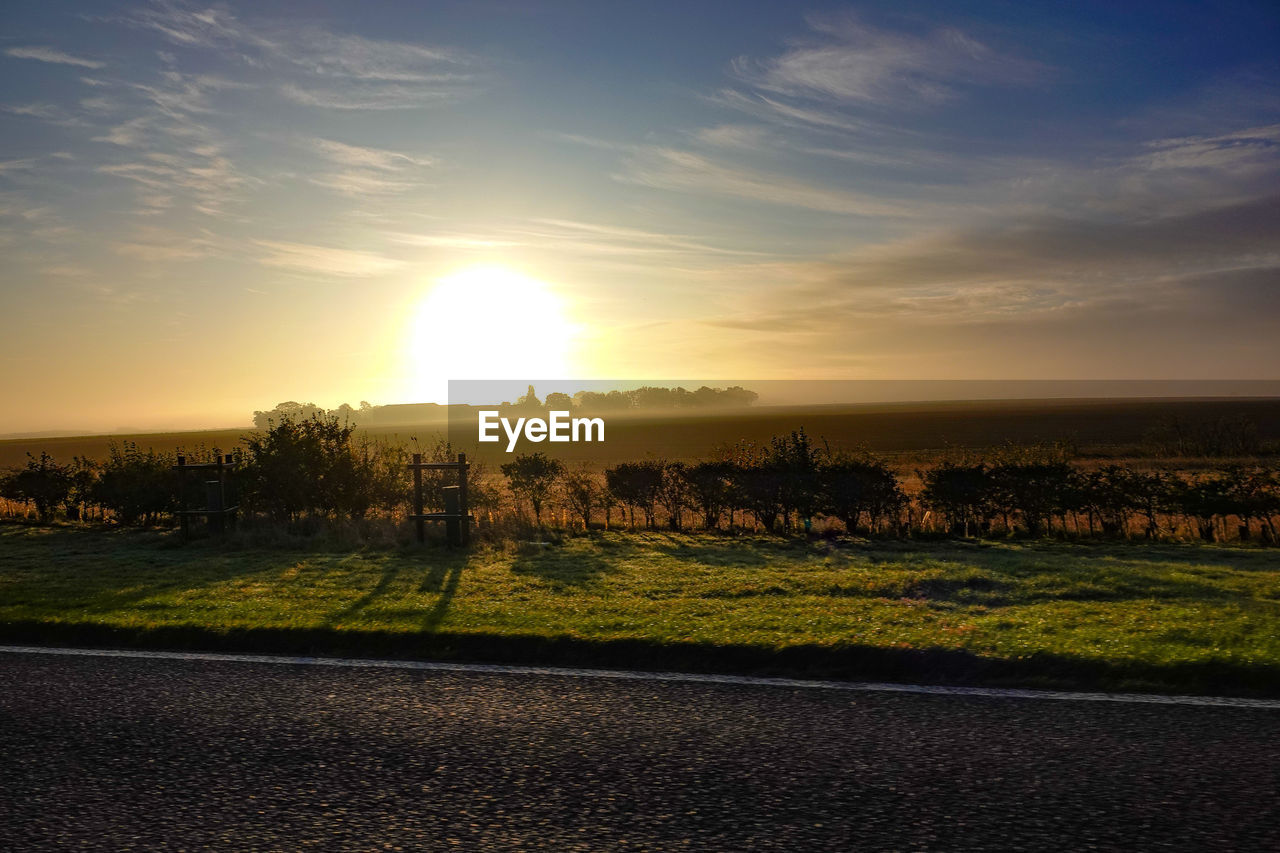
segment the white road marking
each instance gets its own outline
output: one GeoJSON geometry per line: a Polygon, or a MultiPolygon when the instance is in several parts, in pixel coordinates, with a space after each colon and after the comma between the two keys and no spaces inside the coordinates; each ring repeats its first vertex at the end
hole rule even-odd
{"type": "Polygon", "coordinates": [[[1115,702],[1144,704],[1247,708],[1280,710],[1280,700],[1204,696],[1083,692],[885,683],[867,683],[671,672],[655,672],[419,661],[283,656],[269,655],[16,646],[0,646],[0,653],[273,664],[322,666],[609,679],[619,680],[676,682],[812,689],[854,692],[880,692],[977,697],[1115,702]]]}

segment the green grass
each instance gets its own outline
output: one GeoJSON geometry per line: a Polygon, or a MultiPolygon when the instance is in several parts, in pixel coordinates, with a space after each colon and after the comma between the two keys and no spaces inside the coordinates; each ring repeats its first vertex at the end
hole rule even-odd
{"type": "Polygon", "coordinates": [[[0,525],[0,640],[242,649],[335,654],[372,654],[761,672],[843,677],[1264,694],[1280,695],[1280,554],[1262,549],[1184,545],[1019,543],[842,543],[664,534],[607,534],[521,549],[332,551],[244,547],[209,540],[183,545],[174,534],[0,525]]]}

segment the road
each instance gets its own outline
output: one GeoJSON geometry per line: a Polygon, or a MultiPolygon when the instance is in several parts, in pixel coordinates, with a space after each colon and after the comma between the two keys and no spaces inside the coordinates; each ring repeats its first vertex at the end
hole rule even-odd
{"type": "Polygon", "coordinates": [[[1280,850],[1280,710],[869,692],[740,684],[675,683],[508,673],[440,672],[224,661],[85,657],[0,653],[0,848],[11,850],[301,850],[978,850],[1280,850]]]}

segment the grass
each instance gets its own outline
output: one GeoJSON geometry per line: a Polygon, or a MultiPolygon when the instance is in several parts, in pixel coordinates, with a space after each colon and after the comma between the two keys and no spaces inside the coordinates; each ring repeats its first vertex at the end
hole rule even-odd
{"type": "Polygon", "coordinates": [[[0,641],[82,643],[337,654],[362,654],[949,682],[1280,695],[1280,558],[1275,551],[1237,547],[1153,544],[838,542],[655,533],[595,535],[554,544],[455,552],[437,548],[340,551],[248,547],[209,540],[184,545],[171,533],[2,525],[0,529],[0,641]]]}

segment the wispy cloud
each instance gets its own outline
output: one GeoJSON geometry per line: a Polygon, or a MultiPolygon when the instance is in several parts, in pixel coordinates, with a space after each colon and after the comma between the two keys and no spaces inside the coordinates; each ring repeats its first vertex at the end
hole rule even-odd
{"type": "Polygon", "coordinates": [[[25,159],[16,159],[0,161],[0,176],[11,172],[24,171],[29,171],[32,167],[35,161],[29,157],[25,159]]]}
{"type": "Polygon", "coordinates": [[[729,267],[702,273],[707,282],[751,280],[766,294],[754,309],[715,320],[745,329],[775,318],[775,329],[817,329],[845,323],[864,324],[874,319],[955,324],[1112,310],[1117,304],[1149,311],[1193,312],[1224,303],[1271,312],[1280,298],[1280,195],[1215,210],[1151,220],[1106,222],[1058,217],[954,229],[851,251],[825,260],[729,267]],[[794,305],[804,308],[784,323],[794,305]],[[1228,291],[1215,292],[1226,281],[1232,282],[1228,291]]]}
{"type": "Polygon", "coordinates": [[[253,243],[268,252],[257,260],[264,265],[305,273],[344,277],[370,277],[392,272],[404,266],[403,262],[376,253],[290,242],[255,240],[253,243]]]}
{"type": "Polygon", "coordinates": [[[1147,153],[1140,161],[1151,170],[1189,169],[1228,172],[1241,177],[1252,178],[1262,173],[1275,172],[1280,156],[1280,123],[1221,134],[1153,140],[1146,144],[1147,153]]]}
{"type": "Polygon", "coordinates": [[[116,254],[136,259],[150,265],[160,265],[168,262],[199,260],[216,254],[223,241],[208,230],[201,229],[192,233],[154,225],[143,225],[134,229],[129,239],[117,241],[110,246],[116,254]]]}
{"type": "Polygon", "coordinates": [[[732,197],[829,213],[864,216],[900,217],[917,215],[917,211],[901,203],[851,191],[821,186],[782,175],[727,165],[694,153],[670,148],[652,147],[630,157],[618,178],[623,181],[661,189],[732,197]]]}
{"type": "Polygon", "coordinates": [[[38,119],[62,126],[74,126],[83,124],[82,120],[56,104],[46,103],[30,103],[18,105],[0,105],[0,111],[15,115],[38,119]]]}
{"type": "Polygon", "coordinates": [[[374,168],[384,170],[395,170],[408,166],[432,166],[436,161],[432,158],[420,155],[412,155],[384,149],[351,145],[327,139],[318,139],[312,141],[312,146],[325,157],[334,162],[350,166],[374,168]]]}
{"type": "Polygon", "coordinates": [[[244,21],[227,8],[196,8],[185,3],[160,0],[133,12],[126,20],[135,25],[159,33],[172,43],[185,48],[217,51],[244,68],[269,71],[279,80],[279,94],[299,104],[341,110],[383,110],[416,108],[453,100],[472,90],[478,82],[477,61],[469,54],[458,49],[368,38],[357,35],[332,32],[314,25],[298,26],[288,21],[244,21]]]}
{"type": "Polygon", "coordinates": [[[963,85],[1015,85],[1031,82],[1041,75],[1044,69],[1036,63],[1001,53],[956,28],[941,28],[920,35],[874,28],[849,15],[811,18],[810,24],[817,36],[796,45],[779,56],[760,61],[739,57],[732,69],[745,82],[761,90],[787,95],[842,102],[885,104],[902,107],[917,103],[934,103],[954,97],[963,85]]]}
{"type": "Polygon", "coordinates": [[[400,232],[393,232],[385,235],[393,242],[403,245],[430,248],[472,250],[489,250],[501,248],[510,248],[525,245],[522,241],[496,238],[489,235],[452,232],[428,233],[423,234],[400,232]]]}
{"type": "Polygon", "coordinates": [[[322,171],[311,178],[313,183],[354,197],[397,194],[421,188],[423,184],[418,174],[424,169],[435,164],[432,158],[384,149],[351,145],[327,139],[318,138],[309,141],[308,146],[318,153],[324,161],[340,168],[322,171]]]}
{"type": "Polygon", "coordinates": [[[354,82],[326,86],[286,84],[280,87],[280,93],[286,98],[300,105],[347,111],[378,111],[411,109],[451,102],[457,98],[457,93],[450,90],[440,89],[435,90],[415,85],[354,82]]]}
{"type": "MultiPolygon", "coordinates": [[[[96,167],[98,172],[134,181],[142,187],[139,197],[145,210],[171,206],[174,196],[186,199],[192,210],[212,216],[221,216],[230,202],[242,188],[259,183],[255,179],[242,173],[216,145],[197,145],[179,153],[150,150],[140,159],[96,167]]],[[[120,134],[128,137],[119,144],[135,144],[139,139],[131,134],[120,134]]]]}
{"type": "Polygon", "coordinates": [[[188,242],[174,244],[120,243],[113,247],[118,254],[134,258],[147,263],[153,263],[204,258],[209,254],[206,247],[188,242]]]}
{"type": "Polygon", "coordinates": [[[48,63],[69,65],[93,69],[103,68],[105,63],[73,56],[55,48],[40,46],[33,46],[29,47],[15,47],[4,50],[6,55],[14,58],[29,59],[48,63]]]}

